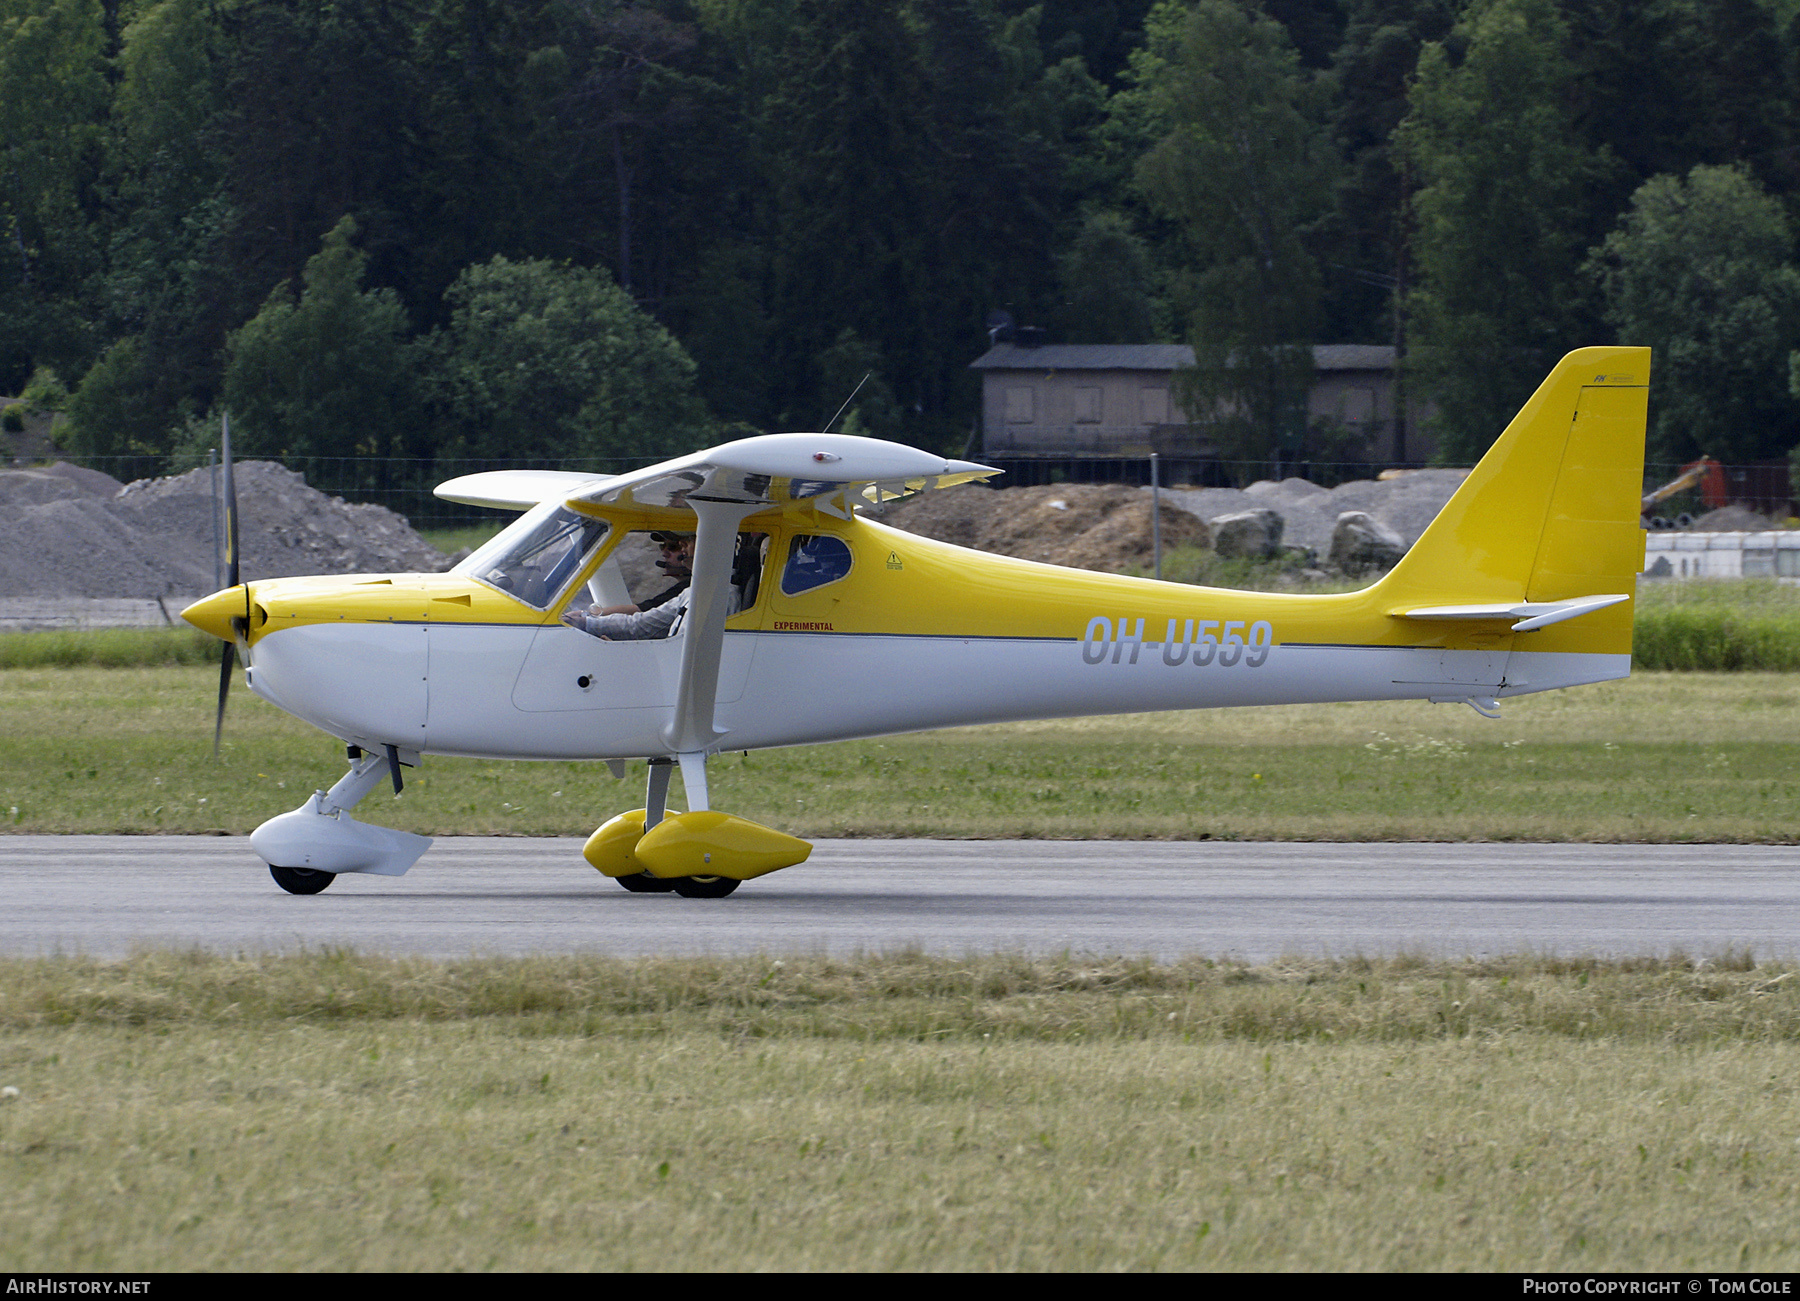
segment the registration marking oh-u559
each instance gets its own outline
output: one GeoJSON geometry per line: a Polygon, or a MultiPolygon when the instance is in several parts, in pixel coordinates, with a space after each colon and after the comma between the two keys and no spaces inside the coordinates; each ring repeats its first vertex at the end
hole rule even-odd
{"type": "Polygon", "coordinates": [[[1162,663],[1172,667],[1190,663],[1201,668],[1214,664],[1227,669],[1241,663],[1247,668],[1262,667],[1275,641],[1270,621],[1168,619],[1162,642],[1145,642],[1146,619],[1121,617],[1116,624],[1108,616],[1096,616],[1089,620],[1082,642],[1082,658],[1087,665],[1137,663],[1146,646],[1160,646],[1162,663]]]}

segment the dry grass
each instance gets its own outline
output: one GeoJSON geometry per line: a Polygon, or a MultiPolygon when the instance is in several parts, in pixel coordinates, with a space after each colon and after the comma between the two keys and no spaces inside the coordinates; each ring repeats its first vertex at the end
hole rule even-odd
{"type": "MultiPolygon", "coordinates": [[[[710,767],[714,805],[805,837],[846,836],[1364,840],[1493,840],[1793,843],[1800,840],[1800,782],[1791,741],[1800,722],[1800,678],[1790,674],[1641,674],[1627,681],[1510,700],[1497,723],[1461,707],[1415,703],[1272,707],[1011,724],[717,758],[710,767]]],[[[343,762],[336,743],[240,690],[234,694],[220,763],[209,755],[215,671],[202,668],[16,670],[0,675],[0,705],[9,721],[0,745],[0,828],[26,832],[245,832],[337,779],[343,762]]],[[[379,791],[358,810],[366,820],[430,834],[581,835],[642,799],[642,765],[619,784],[599,764],[491,762],[432,758],[397,800],[379,791]]]]}
{"type": "Polygon", "coordinates": [[[1264,968],[1078,960],[876,958],[619,963],[599,958],[439,964],[333,954],[247,960],[147,953],[120,965],[51,958],[1,963],[0,1108],[0,1266],[9,1269],[948,1269],[1793,1270],[1800,1255],[1788,1208],[1800,1192],[1793,973],[1748,962],[1295,963],[1264,968]]]}
{"type": "Polygon", "coordinates": [[[952,960],[911,953],[871,957],[616,959],[591,955],[446,961],[359,955],[336,950],[228,958],[203,952],[149,952],[121,962],[71,957],[0,959],[0,1026],[16,1030],[77,1026],[135,1027],[162,1031],[174,1026],[510,1019],[534,1033],[643,1037],[695,1030],[746,1038],[1045,1040],[1233,1038],[1260,1041],[1413,1041],[1522,1033],[1664,1042],[1800,1042],[1800,991],[1785,968],[1759,968],[1746,953],[1689,959],[1305,960],[1260,967],[1200,958],[1165,964],[1142,960],[991,955],[952,960]]]}

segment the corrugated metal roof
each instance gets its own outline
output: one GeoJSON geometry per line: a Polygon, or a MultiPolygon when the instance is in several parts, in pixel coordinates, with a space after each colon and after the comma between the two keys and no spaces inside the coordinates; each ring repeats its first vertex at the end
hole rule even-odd
{"type": "Polygon", "coordinates": [[[1002,342],[971,364],[972,368],[1022,370],[1171,370],[1193,364],[1193,351],[1188,345],[1151,344],[1147,345],[1091,345],[1057,344],[1028,348],[1002,342]]]}
{"type": "MultiPolygon", "coordinates": [[[[1182,344],[1109,345],[1056,344],[1030,348],[1002,342],[971,364],[971,368],[987,370],[1092,370],[1171,371],[1194,363],[1192,348],[1182,344]]],[[[1384,370],[1393,368],[1394,349],[1387,345],[1317,345],[1313,349],[1316,370],[1384,370]]]]}
{"type": "Polygon", "coordinates": [[[1315,368],[1319,370],[1391,370],[1394,364],[1395,350],[1392,345],[1367,345],[1342,344],[1338,345],[1318,345],[1313,348],[1315,368]]]}

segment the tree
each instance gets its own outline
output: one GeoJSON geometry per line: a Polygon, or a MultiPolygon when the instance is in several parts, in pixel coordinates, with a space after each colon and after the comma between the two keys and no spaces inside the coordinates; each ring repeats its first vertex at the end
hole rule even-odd
{"type": "Polygon", "coordinates": [[[1092,84],[1078,64],[1046,68],[1036,42],[1034,9],[1009,22],[986,0],[836,0],[795,0],[792,32],[772,64],[758,135],[769,182],[763,226],[772,252],[769,274],[776,419],[790,428],[826,420],[844,396],[820,389],[826,353],[848,327],[885,357],[907,438],[925,445],[962,446],[979,388],[967,364],[982,351],[986,314],[1004,304],[1025,322],[1041,321],[1055,303],[1054,237],[1068,181],[1067,155],[1092,84]]]}
{"type": "Polygon", "coordinates": [[[633,234],[637,224],[632,205],[647,153],[656,162],[656,145],[668,149],[676,140],[689,136],[697,108],[688,84],[695,79],[677,70],[678,61],[693,48],[696,38],[694,28],[637,3],[584,9],[597,43],[590,72],[569,96],[582,130],[597,137],[611,165],[616,198],[618,284],[629,294],[634,293],[633,234]]]}
{"type": "Polygon", "coordinates": [[[1780,455],[1800,437],[1800,406],[1789,391],[1789,353],[1800,341],[1800,274],[1788,262],[1794,243],[1783,209],[1742,168],[1698,166],[1685,177],[1655,176],[1637,191],[1619,225],[1594,252],[1588,267],[1603,289],[1607,315],[1621,342],[1653,348],[1651,459],[1679,463],[1703,452],[1723,461],[1747,461],[1780,455]]]}
{"type": "Polygon", "coordinates": [[[111,344],[88,370],[70,402],[68,425],[58,433],[65,446],[78,454],[107,457],[130,454],[161,454],[166,425],[158,413],[138,399],[150,383],[140,337],[131,334],[111,344]]]}
{"type": "Polygon", "coordinates": [[[1187,288],[1196,367],[1180,377],[1186,409],[1211,428],[1213,439],[1229,459],[1262,460],[1284,448],[1297,449],[1305,433],[1306,401],[1312,378],[1311,344],[1319,321],[1319,270],[1302,237],[1328,205],[1332,172],[1319,85],[1306,74],[1280,25],[1230,0],[1202,0],[1191,9],[1167,3],[1150,16],[1147,48],[1133,65],[1157,142],[1138,164],[1137,179],[1154,207],[1178,223],[1193,265],[1187,288]]]}
{"type": "Polygon", "coordinates": [[[1338,185],[1332,211],[1320,228],[1320,255],[1327,265],[1325,342],[1391,342],[1404,353],[1405,319],[1402,310],[1410,255],[1407,249],[1411,184],[1394,133],[1407,114],[1409,89],[1423,43],[1444,38],[1453,26],[1452,0],[1349,0],[1345,38],[1333,59],[1334,102],[1331,113],[1332,139],[1346,164],[1338,185]]]}
{"type": "Polygon", "coordinates": [[[513,262],[498,256],[484,265],[467,268],[446,293],[452,309],[449,325],[433,337],[436,394],[446,434],[442,453],[525,460],[567,458],[660,458],[704,445],[712,425],[694,390],[694,365],[673,337],[642,312],[605,272],[540,261],[513,262]]]}
{"type": "Polygon", "coordinates": [[[84,282],[98,263],[101,234],[91,205],[108,90],[101,69],[105,34],[98,0],[0,0],[0,241],[0,388],[17,389],[40,363],[49,363],[70,374],[84,369],[99,347],[86,328],[93,318],[83,297],[84,282]]]}
{"type": "Polygon", "coordinates": [[[255,311],[271,286],[230,274],[223,262],[226,237],[237,219],[224,195],[224,166],[212,144],[223,101],[223,40],[208,0],[165,0],[141,9],[123,34],[103,182],[109,212],[107,266],[100,279],[108,337],[132,339],[125,352],[108,353],[93,373],[96,393],[83,401],[97,418],[101,391],[114,411],[108,426],[134,430],[132,441],[160,451],[161,436],[212,402],[218,388],[226,335],[255,311]]]}
{"type": "Polygon", "coordinates": [[[572,71],[563,40],[583,24],[567,5],[513,0],[427,0],[413,27],[409,60],[418,82],[419,126],[414,172],[405,195],[407,235],[402,279],[393,282],[421,327],[442,324],[443,293],[463,268],[503,252],[511,255],[570,256],[580,246],[593,247],[591,205],[564,188],[560,161],[567,141],[556,119],[556,105],[568,90],[572,71]]]}
{"type": "MultiPolygon", "coordinates": [[[[820,354],[818,361],[820,376],[819,392],[826,395],[842,394],[843,414],[836,428],[841,432],[892,440],[900,435],[901,417],[885,374],[888,368],[878,349],[863,339],[851,328],[845,326],[832,346],[820,354]]],[[[831,419],[832,410],[821,415],[821,421],[831,419]]]]}
{"type": "Polygon", "coordinates": [[[1417,280],[1408,300],[1413,346],[1410,363],[1423,395],[1435,401],[1438,456],[1449,461],[1472,461],[1499,434],[1558,356],[1595,338],[1597,326],[1580,268],[1585,250],[1600,237],[1585,199],[1606,172],[1606,157],[1582,142],[1568,113],[1573,68],[1564,53],[1566,30],[1552,0],[1478,0],[1448,41],[1424,46],[1408,118],[1398,130],[1420,187],[1415,199],[1417,280]],[[1467,47],[1460,63],[1452,57],[1452,46],[1467,47]]]}
{"type": "Polygon", "coordinates": [[[288,0],[218,7],[224,35],[223,108],[209,128],[209,141],[223,158],[225,191],[236,219],[226,240],[231,274],[263,290],[295,275],[321,233],[346,213],[355,217],[378,283],[403,285],[413,231],[422,103],[407,7],[375,0],[288,0]]]}
{"type": "Polygon", "coordinates": [[[1059,264],[1066,299],[1065,313],[1081,342],[1104,344],[1140,344],[1155,341],[1162,309],[1154,290],[1154,272],[1148,251],[1122,214],[1102,211],[1089,214],[1059,264]]]}
{"type": "Polygon", "coordinates": [[[1794,146],[1796,132],[1792,8],[1755,0],[1561,0],[1560,8],[1571,29],[1570,56],[1577,68],[1574,109],[1586,138],[1607,144],[1624,165],[1626,181],[1614,206],[1623,207],[1627,190],[1659,174],[1683,174],[1698,164],[1744,164],[1759,181],[1782,194],[1796,185],[1794,146]]]}
{"type": "Polygon", "coordinates": [[[361,290],[366,257],[352,245],[357,223],[345,216],[324,238],[320,252],[306,262],[303,292],[296,302],[287,283],[277,288],[259,313],[228,339],[223,396],[243,453],[289,457],[358,456],[391,457],[402,452],[418,420],[416,368],[406,313],[392,290],[361,290]]]}

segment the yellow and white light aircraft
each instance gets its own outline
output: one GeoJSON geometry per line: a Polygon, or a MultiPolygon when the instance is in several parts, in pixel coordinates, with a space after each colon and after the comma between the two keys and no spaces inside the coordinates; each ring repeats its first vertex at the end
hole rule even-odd
{"type": "Polygon", "coordinates": [[[1505,697],[1628,676],[1635,581],[1645,555],[1640,513],[1649,349],[1579,349],[1560,362],[1398,566],[1367,590],[1314,597],[1212,589],[1028,563],[900,532],[857,515],[863,504],[984,478],[996,471],[890,443],[843,435],[795,433],[748,438],[617,477],[515,470],[466,476],[436,489],[446,500],[523,510],[520,519],[448,573],[236,581],[184,611],[188,621],[226,640],[220,711],[235,649],[256,695],[345,741],[351,768],[335,786],[256,829],[251,844],[286,890],[311,894],[342,873],[404,874],[431,840],[354,821],[349,812],[365,794],[428,754],[519,759],[650,761],[646,806],[607,821],[586,844],[587,861],[628,888],[713,898],[808,855],[805,841],[710,808],[705,773],[708,755],[977,723],[1116,712],[1358,700],[1464,701],[1491,715],[1505,697]],[[605,640],[561,621],[565,609],[628,603],[616,549],[630,532],[694,533],[693,582],[671,634],[655,640],[605,640]],[[670,812],[666,802],[673,767],[680,767],[689,811],[670,812]]]}

